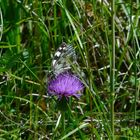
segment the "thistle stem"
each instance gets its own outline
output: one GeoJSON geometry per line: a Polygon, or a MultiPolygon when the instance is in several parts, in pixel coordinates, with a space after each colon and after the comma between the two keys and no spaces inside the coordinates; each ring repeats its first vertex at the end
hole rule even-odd
{"type": "Polygon", "coordinates": [[[65,111],[61,111],[62,117],[62,130],[64,131],[62,131],[64,135],[65,133],[65,111]]]}

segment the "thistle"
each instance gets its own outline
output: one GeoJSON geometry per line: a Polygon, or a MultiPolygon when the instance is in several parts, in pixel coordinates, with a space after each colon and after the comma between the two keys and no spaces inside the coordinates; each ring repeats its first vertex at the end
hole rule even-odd
{"type": "Polygon", "coordinates": [[[64,73],[62,73],[57,76],[56,77],[56,78],[50,81],[48,85],[48,90],[50,94],[58,96],[59,99],[65,98],[67,99],[72,96],[78,98],[82,95],[77,92],[84,90],[83,89],[84,87],[82,83],[79,78],[72,74],[67,72],[64,73]]]}

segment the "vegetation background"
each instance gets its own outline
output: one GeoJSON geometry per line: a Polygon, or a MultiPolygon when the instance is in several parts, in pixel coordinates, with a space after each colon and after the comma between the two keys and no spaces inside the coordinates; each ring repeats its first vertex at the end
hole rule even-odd
{"type": "Polygon", "coordinates": [[[0,140],[16,140],[20,139],[27,140],[55,140],[59,139],[76,140],[88,140],[93,139],[98,140],[102,139],[131,140],[140,140],[140,100],[139,96],[140,86],[140,10],[140,4],[139,0],[111,0],[71,0],[67,1],[63,0],[1,0],[0,19],[0,78],[0,140]],[[79,75],[85,85],[85,89],[79,101],[71,97],[69,104],[69,109],[65,113],[65,119],[63,123],[61,113],[57,107],[56,99],[48,95],[47,90],[47,83],[49,79],[49,74],[52,70],[51,65],[52,57],[56,50],[63,41],[69,44],[72,44],[75,49],[77,54],[79,67],[72,70],[78,74],[79,69],[85,74],[86,79],[79,75]]]}

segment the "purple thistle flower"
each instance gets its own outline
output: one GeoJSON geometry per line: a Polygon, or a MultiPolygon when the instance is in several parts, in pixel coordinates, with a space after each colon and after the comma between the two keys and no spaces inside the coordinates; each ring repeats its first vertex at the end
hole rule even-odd
{"type": "Polygon", "coordinates": [[[50,81],[48,85],[48,91],[52,94],[58,96],[60,100],[63,97],[69,98],[67,97],[73,96],[77,98],[81,97],[80,96],[80,94],[77,94],[77,92],[82,91],[84,87],[81,81],[74,75],[67,72],[59,74],[56,78],[50,81]]]}

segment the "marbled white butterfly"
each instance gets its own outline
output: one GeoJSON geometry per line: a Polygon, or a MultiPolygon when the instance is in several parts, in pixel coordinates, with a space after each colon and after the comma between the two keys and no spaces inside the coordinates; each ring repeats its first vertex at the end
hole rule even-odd
{"type": "Polygon", "coordinates": [[[71,62],[72,64],[76,63],[76,54],[74,49],[72,45],[67,45],[64,41],[57,50],[55,54],[54,55],[54,59],[53,57],[52,64],[53,72],[56,76],[57,75],[63,72],[67,71],[71,69],[71,62]]]}

